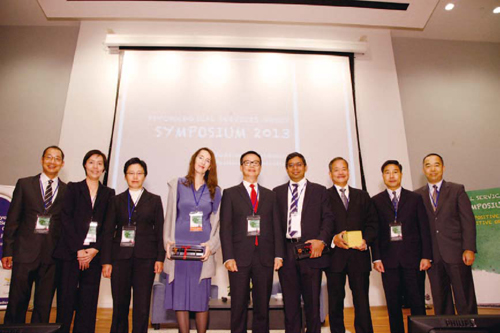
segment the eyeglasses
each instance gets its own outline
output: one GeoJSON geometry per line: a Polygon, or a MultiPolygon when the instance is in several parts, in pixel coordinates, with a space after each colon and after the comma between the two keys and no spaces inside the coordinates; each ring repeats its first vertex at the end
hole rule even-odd
{"type": "Polygon", "coordinates": [[[129,176],[133,176],[138,175],[136,176],[141,176],[145,174],[144,172],[137,172],[135,173],[131,172],[127,172],[126,175],[129,176]]]}
{"type": "Polygon", "coordinates": [[[260,166],[261,164],[261,162],[256,160],[255,161],[251,161],[248,160],[244,161],[243,161],[242,165],[247,166],[260,166]]]}
{"type": "Polygon", "coordinates": [[[44,160],[48,162],[53,161],[57,162],[58,163],[62,162],[62,158],[57,156],[56,157],[51,155],[46,155],[48,156],[44,156],[44,160]]]}
{"type": "Polygon", "coordinates": [[[295,167],[295,166],[300,168],[301,167],[305,165],[301,162],[296,162],[298,163],[290,163],[286,166],[289,168],[291,168],[295,167]]]}

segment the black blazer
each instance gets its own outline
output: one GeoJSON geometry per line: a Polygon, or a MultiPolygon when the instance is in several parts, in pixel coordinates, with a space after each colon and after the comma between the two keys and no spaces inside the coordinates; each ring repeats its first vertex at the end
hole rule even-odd
{"type": "Polygon", "coordinates": [[[436,211],[434,211],[429,194],[429,189],[427,184],[415,192],[422,195],[429,220],[431,229],[434,260],[439,262],[442,258],[445,262],[454,264],[463,263],[462,256],[464,250],[470,250],[476,252],[476,221],[471,207],[471,203],[463,185],[450,182],[443,181],[436,211]]]}
{"type": "MultiPolygon", "coordinates": [[[[327,190],[331,199],[333,211],[336,219],[334,234],[335,235],[345,230],[350,231],[357,230],[361,230],[364,238],[367,243],[367,246],[372,247],[378,235],[378,219],[377,212],[373,203],[367,192],[353,188],[349,186],[349,203],[347,211],[335,186],[333,186],[327,190]]],[[[335,246],[330,253],[331,262],[328,270],[332,272],[343,272],[348,261],[350,271],[357,272],[367,272],[371,271],[371,264],[370,251],[361,251],[354,249],[343,249],[335,246]]]]}
{"type": "Polygon", "coordinates": [[[61,232],[61,214],[62,204],[66,189],[66,184],[59,179],[59,186],[56,198],[47,213],[52,215],[50,228],[48,234],[35,234],[34,231],[36,225],[37,215],[44,213],[44,207],[43,200],[40,188],[40,174],[35,176],[19,179],[14,190],[13,197],[10,205],[4,230],[3,243],[3,257],[8,257],[12,256],[14,262],[25,263],[30,263],[40,258],[43,264],[51,264],[54,262],[52,256],[55,247],[61,232]]]}
{"type": "MultiPolygon", "coordinates": [[[[326,188],[321,185],[307,181],[302,208],[301,221],[301,241],[304,242],[308,240],[315,239],[322,240],[328,247],[331,242],[334,228],[334,216],[331,209],[331,205],[326,188]]],[[[277,187],[273,190],[276,194],[279,210],[279,216],[281,227],[283,231],[282,236],[284,241],[286,238],[286,231],[288,227],[288,202],[289,182],[277,187]]],[[[329,258],[326,254],[320,257],[306,260],[310,267],[317,268],[323,268],[329,266],[329,258]]]]}
{"type": "Polygon", "coordinates": [[[105,219],[101,258],[101,264],[111,264],[115,260],[137,258],[149,259],[154,258],[158,261],[164,262],[165,256],[165,250],[163,244],[163,225],[164,219],[162,202],[160,196],[150,193],[145,189],[132,215],[132,225],[136,226],[135,247],[120,247],[122,232],[122,227],[128,225],[128,190],[116,196],[112,199],[105,219]]]}
{"type": "Polygon", "coordinates": [[[76,259],[77,251],[86,248],[94,248],[101,251],[103,226],[106,213],[109,203],[115,194],[114,190],[99,183],[96,200],[93,209],[89,189],[85,179],[77,183],[71,182],[68,184],[64,200],[62,212],[62,233],[58,243],[54,252],[54,257],[58,259],[69,260],[76,259]],[[88,246],[83,246],[91,221],[98,222],[97,231],[97,243],[92,243],[88,246]]]}
{"type": "Polygon", "coordinates": [[[419,269],[420,259],[433,259],[429,223],[422,198],[419,194],[403,189],[402,189],[398,207],[398,214],[397,221],[402,223],[402,227],[403,241],[390,242],[390,229],[389,224],[394,222],[394,209],[388,192],[385,190],[373,197],[373,201],[377,210],[379,222],[379,236],[376,240],[372,250],[373,260],[381,260],[385,268],[396,268],[400,265],[404,268],[408,268],[419,269]]]}
{"type": "Polygon", "coordinates": [[[261,219],[261,225],[260,235],[258,238],[258,251],[255,251],[255,236],[247,236],[247,216],[252,215],[252,203],[247,191],[242,182],[238,185],[224,190],[221,203],[220,214],[220,235],[223,258],[224,262],[230,259],[236,260],[237,265],[243,267],[251,265],[253,254],[257,252],[260,257],[260,262],[265,266],[274,266],[274,258],[278,257],[283,258],[284,254],[284,246],[281,227],[279,223],[277,203],[275,193],[264,187],[259,184],[259,202],[256,215],[259,215],[261,219]]]}

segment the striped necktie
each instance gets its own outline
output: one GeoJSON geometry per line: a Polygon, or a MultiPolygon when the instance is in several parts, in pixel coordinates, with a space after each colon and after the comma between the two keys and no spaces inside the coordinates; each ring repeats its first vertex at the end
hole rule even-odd
{"type": "Polygon", "coordinates": [[[47,186],[45,190],[44,197],[44,205],[45,211],[48,211],[50,208],[52,204],[53,194],[52,190],[52,186],[53,180],[49,180],[47,186]]]}
{"type": "Polygon", "coordinates": [[[297,230],[292,230],[292,216],[293,214],[297,214],[298,210],[298,184],[292,184],[292,197],[290,206],[290,210],[288,228],[288,233],[292,239],[296,233],[297,235],[297,230]]]}
{"type": "Polygon", "coordinates": [[[341,188],[343,189],[340,189],[341,193],[341,198],[345,207],[346,211],[348,209],[348,205],[349,205],[347,196],[345,194],[346,189],[345,188],[341,188]]]}

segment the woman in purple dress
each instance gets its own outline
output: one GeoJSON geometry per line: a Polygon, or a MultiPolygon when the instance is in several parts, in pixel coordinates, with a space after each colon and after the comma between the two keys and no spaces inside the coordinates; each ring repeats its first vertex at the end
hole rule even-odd
{"type": "Polygon", "coordinates": [[[211,277],[215,276],[216,266],[214,253],[220,248],[219,229],[219,209],[221,198],[221,191],[218,186],[215,156],[209,148],[200,148],[191,157],[187,176],[183,178],[176,178],[169,182],[169,190],[166,215],[164,227],[164,243],[167,254],[164,267],[167,277],[165,301],[165,308],[175,310],[180,333],[189,333],[189,312],[195,312],[197,332],[206,333],[208,318],[208,306],[211,284],[211,277]],[[206,250],[200,261],[186,260],[171,260],[171,248],[174,244],[181,245],[202,245],[206,250]]]}

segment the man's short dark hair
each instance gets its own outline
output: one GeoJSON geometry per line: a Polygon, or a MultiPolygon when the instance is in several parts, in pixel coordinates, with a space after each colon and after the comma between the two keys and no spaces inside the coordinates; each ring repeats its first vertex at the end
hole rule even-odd
{"type": "Polygon", "coordinates": [[[329,163],[329,169],[330,173],[332,171],[332,167],[334,163],[340,160],[344,161],[346,164],[347,168],[349,168],[349,163],[342,157],[336,157],[332,159],[329,163]]]}
{"type": "Polygon", "coordinates": [[[259,157],[260,163],[262,166],[262,160],[261,155],[254,151],[248,151],[244,153],[243,153],[240,158],[240,165],[243,165],[243,160],[246,155],[253,154],[259,157]]]}
{"type": "Polygon", "coordinates": [[[63,161],[65,156],[64,153],[61,148],[55,145],[51,145],[53,146],[50,146],[44,149],[42,156],[42,158],[45,156],[46,152],[50,149],[56,149],[60,151],[61,153],[62,159],[63,161]]]}
{"type": "Polygon", "coordinates": [[[391,165],[395,165],[400,169],[398,170],[402,173],[403,168],[399,161],[395,160],[386,160],[388,161],[384,162],[381,168],[382,173],[383,173],[386,166],[391,165]]]}
{"type": "Polygon", "coordinates": [[[89,158],[94,155],[98,155],[102,157],[104,166],[104,171],[108,170],[107,169],[107,159],[104,153],[103,153],[99,150],[95,149],[86,153],[85,157],[84,155],[82,166],[83,165],[85,172],[86,172],[85,166],[89,158]]]}
{"type": "Polygon", "coordinates": [[[126,162],[124,166],[124,174],[126,175],[128,169],[131,165],[135,164],[139,164],[143,168],[145,176],[147,176],[148,172],[147,170],[147,166],[146,162],[142,160],[137,157],[133,157],[126,162]]]}
{"type": "Polygon", "coordinates": [[[422,163],[425,164],[425,159],[431,156],[436,156],[440,158],[441,162],[441,163],[444,167],[444,161],[441,155],[440,155],[436,153],[430,153],[428,154],[423,158],[422,163]]]}
{"type": "Polygon", "coordinates": [[[302,162],[303,162],[304,166],[307,166],[307,163],[305,158],[302,154],[297,152],[292,152],[294,153],[290,153],[286,158],[285,167],[289,166],[288,165],[289,160],[293,159],[293,158],[297,157],[301,158],[302,162]]]}

